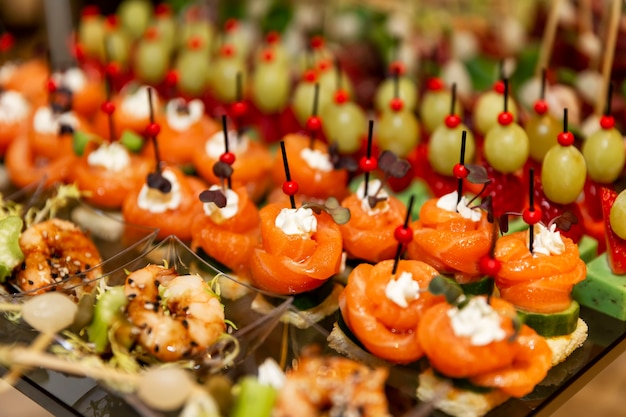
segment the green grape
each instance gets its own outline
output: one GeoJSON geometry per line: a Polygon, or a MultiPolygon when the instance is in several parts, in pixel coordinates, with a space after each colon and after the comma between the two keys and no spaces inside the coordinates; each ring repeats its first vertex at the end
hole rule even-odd
{"type": "Polygon", "coordinates": [[[432,134],[429,142],[428,151],[428,159],[434,170],[441,175],[452,176],[453,167],[460,161],[460,154],[462,139],[462,131],[467,131],[466,140],[465,156],[464,160],[466,164],[474,161],[476,148],[474,136],[468,128],[464,125],[460,124],[455,128],[448,128],[445,124],[441,124],[432,134]]]}
{"type": "Polygon", "coordinates": [[[263,112],[267,114],[276,113],[284,109],[288,103],[291,83],[289,77],[288,67],[275,60],[270,62],[260,62],[257,64],[251,80],[251,93],[252,99],[256,106],[263,112]]]}
{"type": "MultiPolygon", "coordinates": [[[[427,132],[434,132],[436,128],[443,124],[446,116],[450,115],[451,97],[451,91],[447,90],[439,90],[437,91],[427,91],[424,95],[421,101],[419,112],[421,120],[427,132]]],[[[455,105],[454,113],[462,118],[463,116],[463,110],[457,99],[455,105]]]]}
{"type": "Polygon", "coordinates": [[[376,140],[381,150],[390,150],[395,153],[398,157],[405,157],[416,147],[420,139],[420,127],[417,119],[412,112],[405,110],[397,112],[389,110],[382,113],[376,127],[376,140]]]}
{"type": "Polygon", "coordinates": [[[212,45],[215,35],[215,29],[208,21],[202,20],[191,20],[193,21],[188,21],[181,24],[179,29],[178,48],[186,48],[190,39],[195,38],[199,39],[201,43],[200,49],[208,55],[211,50],[213,45],[212,45]]]}
{"type": "Polygon", "coordinates": [[[557,138],[562,129],[561,123],[552,116],[547,113],[543,115],[532,114],[525,126],[527,135],[529,140],[529,154],[532,159],[538,162],[541,162],[548,150],[558,143],[557,138]]]}
{"type": "Polygon", "coordinates": [[[179,74],[178,87],[181,92],[192,96],[199,96],[204,92],[207,86],[206,74],[209,72],[209,62],[205,54],[200,51],[192,50],[184,50],[179,54],[175,63],[175,68],[179,74]]]}
{"type": "Polygon", "coordinates": [[[244,61],[235,57],[219,57],[212,63],[209,75],[209,84],[216,98],[220,101],[226,103],[233,103],[237,98],[237,74],[242,73],[242,84],[245,85],[246,68],[244,61]]]}
{"type": "Polygon", "coordinates": [[[582,147],[582,151],[590,178],[601,183],[612,183],[619,177],[624,167],[626,157],[623,140],[621,134],[614,127],[608,130],[602,129],[595,132],[586,139],[582,147]]]}
{"type": "Polygon", "coordinates": [[[610,219],[611,229],[622,239],[626,239],[626,190],[619,193],[613,205],[610,210],[609,221],[610,219]]]}
{"type": "MultiPolygon", "coordinates": [[[[324,71],[319,75],[318,80],[321,89],[325,90],[332,97],[334,93],[337,89],[337,72],[333,67],[324,71]]],[[[353,97],[354,93],[354,89],[351,81],[347,75],[343,72],[341,72],[341,85],[343,90],[347,91],[350,97],[353,97]]]]}
{"type": "Polygon", "coordinates": [[[104,40],[105,36],[104,19],[100,16],[88,16],[87,18],[82,18],[79,24],[78,37],[79,43],[82,45],[87,56],[93,57],[102,60],[104,59],[104,40]]]}
{"type": "Polygon", "coordinates": [[[138,43],[135,51],[134,68],[137,77],[143,82],[150,84],[159,84],[164,78],[169,66],[169,55],[162,42],[157,40],[141,39],[138,43]]]}
{"type": "MultiPolygon", "coordinates": [[[[479,97],[474,108],[473,120],[476,131],[482,135],[486,134],[493,126],[497,124],[498,115],[504,110],[504,100],[503,95],[493,91],[488,91],[479,97]]],[[[510,95],[507,100],[507,109],[513,116],[515,121],[517,118],[517,107],[510,95]]]]}
{"type": "Polygon", "coordinates": [[[337,143],[340,152],[349,154],[355,152],[360,149],[363,137],[367,135],[367,122],[365,114],[361,107],[351,101],[338,105],[329,104],[325,106],[321,114],[323,122],[323,130],[330,143],[337,143]]]}
{"type": "Polygon", "coordinates": [[[119,6],[117,11],[121,24],[124,29],[133,39],[137,39],[141,37],[147,28],[152,17],[153,9],[151,2],[144,0],[124,0],[119,6]]]}
{"type": "Polygon", "coordinates": [[[156,29],[160,39],[163,43],[169,54],[174,50],[176,37],[178,29],[177,27],[177,23],[174,17],[170,15],[165,16],[160,16],[153,21],[152,26],[156,29]]]}
{"type": "MultiPolygon", "coordinates": [[[[389,109],[389,103],[395,96],[395,81],[393,77],[387,77],[379,86],[376,92],[374,100],[376,110],[381,112],[389,109]]],[[[416,109],[417,101],[417,89],[415,83],[409,77],[400,77],[398,80],[399,97],[403,100],[404,106],[407,110],[413,111],[416,109]]]]}
{"type": "Polygon", "coordinates": [[[224,44],[230,44],[234,46],[235,52],[235,56],[241,59],[246,60],[250,53],[251,40],[245,30],[239,27],[226,33],[224,37],[224,44]]]}
{"type": "Polygon", "coordinates": [[[264,45],[264,47],[258,49],[255,55],[256,66],[265,62],[265,54],[271,51],[272,55],[271,63],[276,63],[287,66],[290,65],[290,59],[285,47],[281,44],[274,44],[270,45],[264,45]]]}
{"type": "Polygon", "coordinates": [[[586,167],[585,160],[581,152],[575,146],[566,146],[556,145],[547,152],[543,161],[542,167],[541,178],[543,190],[547,198],[555,203],[564,204],[574,203],[582,191],[586,180],[586,167]]]}
{"type": "Polygon", "coordinates": [[[108,57],[110,62],[115,62],[123,66],[127,66],[130,56],[130,48],[131,42],[126,33],[122,30],[114,30],[107,34],[105,44],[107,45],[108,57]]]}
{"type": "Polygon", "coordinates": [[[497,124],[490,129],[484,139],[484,152],[487,162],[496,170],[503,173],[512,173],[522,168],[528,158],[529,152],[529,140],[525,131],[516,123],[512,123],[505,126],[497,124]]]}
{"type": "MultiPolygon", "coordinates": [[[[297,85],[294,92],[292,105],[296,118],[300,124],[304,125],[309,117],[312,115],[314,100],[315,88],[315,84],[307,81],[300,81],[297,85]]],[[[330,92],[321,88],[319,89],[318,106],[318,112],[325,107],[332,98],[330,92]]]]}

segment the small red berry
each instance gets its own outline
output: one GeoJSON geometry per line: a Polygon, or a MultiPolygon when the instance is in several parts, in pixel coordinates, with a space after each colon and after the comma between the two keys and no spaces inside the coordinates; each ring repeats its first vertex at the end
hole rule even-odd
{"type": "Polygon", "coordinates": [[[247,104],[243,101],[236,101],[238,102],[234,102],[231,106],[231,111],[234,117],[240,117],[238,118],[245,116],[247,112],[247,104]]]}
{"type": "Polygon", "coordinates": [[[501,112],[498,116],[498,123],[502,126],[507,126],[513,122],[513,117],[512,113],[508,112],[501,112]]]}
{"type": "Polygon", "coordinates": [[[454,114],[449,114],[444,120],[445,124],[448,128],[453,129],[457,127],[461,123],[461,119],[458,115],[454,114]]]}
{"type": "Polygon", "coordinates": [[[193,36],[188,39],[187,44],[188,49],[193,50],[198,50],[202,48],[203,42],[201,38],[197,36],[193,36]]]}
{"type": "Polygon", "coordinates": [[[219,160],[220,158],[220,161],[225,163],[229,165],[233,165],[235,161],[236,158],[234,153],[232,152],[226,152],[222,154],[221,154],[219,160]]]}
{"type": "Polygon", "coordinates": [[[494,82],[493,90],[498,93],[500,94],[504,94],[505,88],[505,83],[501,80],[500,80],[495,83],[494,82]]]}
{"type": "Polygon", "coordinates": [[[306,126],[307,130],[311,131],[312,132],[317,132],[321,130],[322,124],[321,118],[317,116],[311,116],[307,119],[306,126]]]}
{"type": "Polygon", "coordinates": [[[165,78],[165,83],[170,86],[174,86],[178,83],[179,77],[178,72],[175,70],[169,70],[166,75],[165,78]]]}
{"type": "Polygon", "coordinates": [[[392,74],[404,75],[406,71],[406,68],[403,62],[399,61],[393,61],[389,66],[389,72],[392,74]]]}
{"type": "Polygon", "coordinates": [[[537,114],[542,115],[548,112],[548,105],[546,101],[544,100],[537,100],[534,105],[534,110],[537,114]]]}
{"type": "Polygon", "coordinates": [[[51,93],[55,92],[57,88],[57,85],[55,81],[51,79],[50,78],[47,82],[46,87],[48,92],[51,93]]]}
{"type": "Polygon", "coordinates": [[[404,106],[403,100],[400,98],[396,97],[391,99],[389,105],[390,109],[396,112],[398,112],[402,110],[404,106]]]}
{"type": "Polygon", "coordinates": [[[480,273],[484,275],[493,277],[497,275],[501,268],[501,262],[495,259],[488,255],[484,255],[486,256],[481,257],[479,261],[479,269],[480,273]]]}
{"type": "Polygon", "coordinates": [[[233,45],[229,44],[226,44],[221,47],[220,52],[221,56],[226,57],[231,57],[235,55],[235,48],[233,45]]]}
{"type": "Polygon", "coordinates": [[[374,157],[368,157],[364,156],[360,159],[359,163],[359,167],[362,171],[366,172],[370,172],[375,170],[377,167],[377,159],[374,157]]]}
{"type": "Polygon", "coordinates": [[[73,46],[73,54],[76,59],[80,61],[84,60],[86,54],[83,45],[80,43],[76,42],[73,46]]]}
{"type": "Polygon", "coordinates": [[[269,48],[268,48],[264,50],[262,54],[262,60],[266,62],[270,62],[274,60],[274,52],[269,48]]]}
{"type": "Polygon", "coordinates": [[[114,77],[118,75],[119,74],[121,69],[119,64],[115,62],[111,62],[106,65],[105,70],[106,74],[110,76],[110,77],[114,77]]]}
{"type": "Polygon", "coordinates": [[[315,36],[311,39],[310,46],[311,44],[311,48],[319,50],[320,49],[324,47],[324,38],[320,36],[315,36]]]}
{"type": "Polygon", "coordinates": [[[411,242],[413,238],[413,233],[412,229],[403,225],[401,225],[396,228],[394,232],[394,237],[399,243],[403,244],[407,244],[411,242]]]}
{"type": "Polygon", "coordinates": [[[156,4],[154,11],[156,16],[160,17],[161,16],[167,16],[171,15],[172,11],[170,6],[166,3],[161,3],[157,5],[156,4]]]}
{"type": "Polygon", "coordinates": [[[159,33],[157,28],[155,27],[151,27],[147,28],[144,34],[144,38],[148,40],[157,40],[159,36],[159,33]]]}
{"type": "Polygon", "coordinates": [[[341,104],[346,103],[349,99],[349,95],[347,91],[343,90],[337,90],[334,95],[334,100],[336,104],[341,104]]]}
{"type": "Polygon", "coordinates": [[[317,81],[317,73],[313,70],[306,70],[303,75],[303,79],[308,82],[313,83],[317,81]]]}
{"type": "Polygon", "coordinates": [[[558,143],[562,146],[569,146],[573,144],[574,142],[574,135],[570,132],[560,132],[557,137],[558,143]]]}
{"type": "Polygon", "coordinates": [[[157,123],[149,123],[147,127],[146,128],[146,133],[148,136],[155,137],[159,134],[161,129],[159,124],[157,123]]]}
{"type": "Polygon", "coordinates": [[[317,65],[317,67],[320,71],[324,71],[332,67],[332,63],[330,60],[324,59],[325,60],[321,60],[317,65]]]}
{"type": "Polygon", "coordinates": [[[225,23],[225,31],[227,32],[231,32],[238,28],[238,22],[237,20],[233,18],[229,18],[225,23]]]}
{"type": "Polygon", "coordinates": [[[0,36],[0,51],[2,52],[6,52],[12,48],[15,42],[14,36],[9,33],[6,32],[1,35],[0,36]]]}
{"type": "Polygon", "coordinates": [[[297,182],[292,180],[293,181],[285,181],[282,186],[282,190],[286,195],[291,196],[295,195],[298,191],[299,190],[299,186],[297,182]]]}
{"type": "Polygon", "coordinates": [[[81,17],[86,17],[97,16],[100,14],[100,10],[98,6],[94,5],[87,5],[82,9],[81,13],[81,17]]]}
{"type": "Polygon", "coordinates": [[[266,41],[268,44],[272,44],[277,43],[280,41],[280,34],[276,31],[270,31],[266,36],[266,41]]]}
{"type": "Polygon", "coordinates": [[[469,175],[469,171],[466,167],[465,165],[458,163],[453,167],[453,174],[457,179],[461,179],[465,178],[469,175]]]}
{"type": "Polygon", "coordinates": [[[523,211],[522,217],[525,223],[532,225],[536,224],[540,222],[542,218],[542,213],[540,209],[539,208],[535,208],[531,209],[528,208],[523,211]]]}
{"type": "Polygon", "coordinates": [[[114,29],[118,27],[119,23],[119,21],[117,15],[113,14],[107,15],[106,22],[109,28],[114,29]]]}
{"type": "Polygon", "coordinates": [[[115,111],[115,105],[110,101],[104,101],[101,106],[101,109],[105,114],[110,115],[115,111]]]}
{"type": "Polygon", "coordinates": [[[602,115],[600,119],[600,124],[602,128],[606,130],[611,129],[614,127],[615,123],[613,116],[607,115],[602,115]]]}
{"type": "Polygon", "coordinates": [[[443,81],[439,78],[435,77],[431,78],[427,81],[427,89],[431,91],[438,91],[443,89],[444,85],[443,81]]]}

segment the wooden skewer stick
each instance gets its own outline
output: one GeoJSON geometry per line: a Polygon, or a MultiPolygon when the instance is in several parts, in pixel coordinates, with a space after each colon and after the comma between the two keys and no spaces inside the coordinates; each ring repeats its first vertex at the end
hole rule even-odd
{"type": "Polygon", "coordinates": [[[615,48],[619,26],[619,21],[622,7],[621,0],[612,0],[611,8],[609,18],[609,25],[607,31],[607,38],[604,43],[605,52],[601,70],[602,78],[602,84],[595,105],[594,114],[599,116],[603,113],[605,106],[607,93],[611,75],[615,52],[615,48]]]}
{"type": "Polygon", "coordinates": [[[539,77],[543,68],[549,67],[549,59],[553,46],[557,28],[558,26],[558,18],[562,0],[552,0],[552,7],[550,10],[547,23],[544,32],[542,40],[539,58],[535,70],[535,77],[539,77]]]}
{"type": "MultiPolygon", "coordinates": [[[[0,393],[15,385],[24,372],[25,372],[30,368],[24,364],[15,364],[10,370],[3,378],[6,383],[5,387],[0,387],[0,393]]],[[[53,334],[40,333],[35,339],[31,345],[28,349],[32,352],[43,352],[49,346],[53,339],[53,334]]]]}

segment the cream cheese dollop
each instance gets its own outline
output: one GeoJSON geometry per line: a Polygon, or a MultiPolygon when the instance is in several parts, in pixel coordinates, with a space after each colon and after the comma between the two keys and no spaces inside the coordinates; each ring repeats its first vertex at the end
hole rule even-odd
{"type": "Polygon", "coordinates": [[[333,170],[333,165],[331,162],[328,154],[316,149],[310,149],[309,147],[305,147],[300,153],[301,158],[305,161],[310,168],[324,172],[329,172],[333,170]]]}
{"type": "Polygon", "coordinates": [[[70,91],[75,92],[81,91],[87,84],[87,77],[82,69],[75,67],[73,67],[68,69],[63,72],[55,72],[51,77],[58,86],[62,86],[68,88],[70,91]]]}
{"type": "Polygon", "coordinates": [[[389,194],[382,187],[378,193],[377,197],[386,199],[379,202],[372,208],[368,201],[368,197],[374,195],[381,186],[381,181],[377,179],[370,179],[368,182],[367,197],[365,196],[365,181],[361,182],[357,190],[356,195],[361,202],[361,207],[364,212],[371,216],[377,215],[385,212],[389,210],[389,206],[388,202],[389,194]]]}
{"type": "Polygon", "coordinates": [[[4,84],[8,82],[15,73],[18,67],[18,65],[14,62],[8,62],[0,66],[0,84],[4,84]]]}
{"type": "Polygon", "coordinates": [[[407,308],[410,302],[419,299],[420,293],[419,283],[413,279],[413,274],[406,272],[402,272],[398,278],[396,279],[392,277],[385,288],[385,294],[388,299],[403,308],[407,308]]]}
{"type": "Polygon", "coordinates": [[[30,110],[30,106],[28,102],[20,92],[8,90],[0,94],[0,121],[1,121],[7,124],[11,124],[18,123],[26,119],[30,110]]]}
{"type": "Polygon", "coordinates": [[[488,304],[485,297],[472,297],[466,305],[461,308],[455,307],[450,308],[447,313],[451,323],[454,334],[458,337],[469,337],[471,345],[478,346],[484,346],[494,342],[503,340],[506,336],[506,332],[501,328],[501,318],[497,312],[488,304]]]}
{"type": "Polygon", "coordinates": [[[233,217],[238,213],[239,198],[237,193],[231,189],[224,189],[217,185],[212,185],[208,190],[221,190],[224,192],[227,202],[225,207],[219,208],[214,202],[208,202],[203,204],[203,209],[206,215],[207,215],[217,224],[223,223],[224,221],[233,217]]]}
{"type": "Polygon", "coordinates": [[[140,208],[155,213],[162,213],[168,210],[173,210],[179,207],[182,201],[182,196],[179,183],[175,174],[169,170],[164,170],[161,175],[171,182],[171,190],[167,193],[163,193],[144,184],[138,196],[137,203],[140,208]]]}
{"type": "Polygon", "coordinates": [[[258,381],[260,384],[270,386],[278,390],[282,389],[285,384],[286,379],[286,375],[281,369],[277,362],[273,358],[268,358],[258,367],[258,381]]]}
{"type": "Polygon", "coordinates": [[[464,218],[476,222],[480,221],[482,217],[481,209],[477,208],[469,208],[468,206],[469,200],[463,195],[457,205],[458,195],[458,191],[454,191],[441,197],[437,201],[436,206],[441,209],[451,212],[457,212],[464,218]]]}
{"type": "Polygon", "coordinates": [[[103,143],[94,151],[89,154],[87,158],[88,165],[93,166],[98,166],[103,167],[110,171],[118,172],[130,166],[130,156],[126,147],[117,141],[112,143],[103,143]]]}
{"type": "Polygon", "coordinates": [[[287,208],[283,208],[277,216],[275,220],[275,226],[281,229],[286,235],[309,235],[317,231],[317,220],[311,208],[300,208],[295,209],[287,208]]]}
{"type": "MultiPolygon", "coordinates": [[[[152,87],[145,86],[141,86],[133,93],[128,94],[122,99],[121,108],[123,112],[132,116],[138,119],[148,118],[150,115],[149,95],[148,90],[152,87]]],[[[159,104],[156,94],[152,94],[152,104],[154,109],[157,109],[159,104]]]]}
{"type": "MultiPolygon", "coordinates": [[[[224,139],[224,132],[221,130],[210,137],[205,144],[205,151],[211,158],[218,159],[225,152],[224,139]]],[[[228,130],[228,143],[229,151],[235,154],[245,153],[247,151],[249,144],[249,139],[245,135],[238,137],[236,130],[228,130]]]]}
{"type": "Polygon", "coordinates": [[[552,224],[549,228],[538,222],[534,227],[533,231],[534,235],[533,244],[533,257],[539,254],[546,255],[561,255],[565,249],[565,245],[562,239],[560,232],[556,230],[556,224],[552,224]]]}
{"type": "Polygon", "coordinates": [[[203,102],[197,99],[192,100],[188,102],[181,98],[174,98],[167,103],[166,108],[166,117],[169,126],[175,130],[180,132],[186,130],[201,118],[204,113],[205,108],[203,102]],[[182,106],[186,106],[188,111],[189,112],[182,112],[178,110],[182,106]]]}
{"type": "Polygon", "coordinates": [[[33,120],[33,126],[36,132],[43,134],[58,134],[60,130],[60,125],[67,125],[75,129],[78,128],[79,122],[75,114],[72,111],[59,114],[54,113],[49,106],[41,106],[36,111],[33,120]]]}

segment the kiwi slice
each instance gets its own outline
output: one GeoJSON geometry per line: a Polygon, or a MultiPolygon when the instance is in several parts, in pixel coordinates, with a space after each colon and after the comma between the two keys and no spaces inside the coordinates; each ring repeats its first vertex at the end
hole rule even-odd
{"type": "Polygon", "coordinates": [[[553,337],[571,334],[576,328],[579,316],[580,307],[578,302],[572,301],[568,308],[560,312],[547,314],[524,311],[525,310],[518,310],[518,314],[524,323],[535,330],[539,335],[546,337],[553,337]]]}

